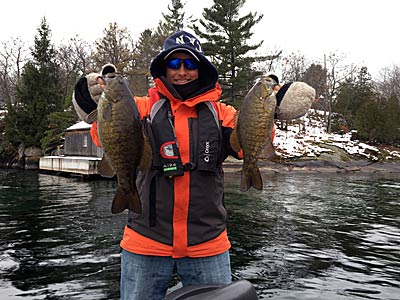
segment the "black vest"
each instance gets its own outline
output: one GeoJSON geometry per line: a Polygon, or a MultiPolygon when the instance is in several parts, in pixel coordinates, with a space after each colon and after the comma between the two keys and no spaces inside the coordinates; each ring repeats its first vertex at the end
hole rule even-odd
{"type": "Polygon", "coordinates": [[[172,114],[169,101],[163,98],[153,105],[151,109],[150,114],[146,120],[145,128],[151,143],[153,151],[153,168],[158,170],[168,177],[175,176],[182,176],[183,172],[196,169],[201,172],[208,172],[215,173],[223,160],[221,148],[222,138],[221,127],[216,110],[211,102],[204,102],[197,105],[197,119],[189,119],[190,133],[190,162],[183,165],[181,159],[179,151],[179,146],[175,134],[174,120],[172,114]]]}

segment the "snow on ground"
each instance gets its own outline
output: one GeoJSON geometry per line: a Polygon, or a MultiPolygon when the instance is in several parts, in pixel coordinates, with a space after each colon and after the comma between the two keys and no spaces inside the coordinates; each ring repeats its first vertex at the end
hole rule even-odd
{"type": "MultiPolygon", "coordinates": [[[[382,155],[381,150],[376,147],[371,146],[356,140],[352,140],[352,132],[340,134],[328,134],[322,121],[324,117],[321,111],[310,110],[308,114],[297,120],[291,121],[286,130],[276,128],[275,138],[273,143],[275,147],[277,155],[285,158],[308,157],[317,157],[323,153],[328,153],[334,151],[323,146],[335,146],[344,150],[350,155],[359,155],[372,160],[378,160],[378,156],[382,155]]],[[[385,155],[386,159],[400,159],[400,151],[391,151],[385,148],[385,155]]]]}
{"type": "MultiPolygon", "coordinates": [[[[275,139],[273,143],[275,147],[276,154],[284,158],[309,157],[317,157],[324,153],[331,153],[335,152],[326,146],[335,146],[345,151],[350,155],[359,155],[371,160],[378,160],[378,156],[382,158],[382,151],[376,147],[371,146],[356,140],[352,140],[352,132],[340,134],[327,134],[323,120],[324,118],[324,112],[314,110],[310,110],[308,114],[301,118],[291,121],[286,130],[282,130],[276,127],[275,139]]],[[[388,160],[393,159],[400,160],[400,152],[386,149],[384,157],[388,160]]],[[[92,126],[82,121],[68,128],[66,131],[88,129],[92,126]]]]}

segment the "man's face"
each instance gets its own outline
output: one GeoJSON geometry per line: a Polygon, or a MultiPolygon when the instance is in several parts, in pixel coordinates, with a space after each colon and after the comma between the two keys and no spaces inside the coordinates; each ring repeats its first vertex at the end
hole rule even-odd
{"type": "Polygon", "coordinates": [[[166,77],[169,82],[176,85],[181,85],[186,84],[198,78],[198,68],[192,69],[193,65],[192,64],[189,70],[183,60],[188,59],[192,60],[197,65],[198,62],[190,55],[186,53],[174,53],[169,57],[167,58],[166,77]],[[168,67],[168,61],[174,59],[180,59],[180,61],[175,61],[178,63],[174,65],[174,68],[168,67]]]}

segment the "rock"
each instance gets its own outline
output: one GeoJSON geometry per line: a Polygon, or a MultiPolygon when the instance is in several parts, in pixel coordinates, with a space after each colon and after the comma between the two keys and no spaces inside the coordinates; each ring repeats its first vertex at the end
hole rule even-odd
{"type": "Polygon", "coordinates": [[[33,157],[42,156],[43,154],[43,150],[42,152],[41,148],[35,147],[27,147],[29,148],[25,148],[24,155],[27,157],[33,157]]]}

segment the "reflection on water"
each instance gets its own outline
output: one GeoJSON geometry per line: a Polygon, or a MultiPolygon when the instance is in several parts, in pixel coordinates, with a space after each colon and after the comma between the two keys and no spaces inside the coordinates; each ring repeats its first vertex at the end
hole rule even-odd
{"type": "MultiPolygon", "coordinates": [[[[295,174],[291,175],[264,175],[265,188],[262,192],[253,190],[245,193],[239,192],[239,176],[227,175],[225,200],[229,213],[229,233],[233,247],[231,251],[234,277],[247,279],[254,284],[261,299],[400,299],[400,183],[397,176],[357,175],[314,175],[295,174]]],[[[5,300],[18,299],[119,299],[119,245],[126,214],[111,215],[110,208],[115,189],[115,182],[102,180],[85,182],[78,179],[11,170],[0,170],[0,298],[5,300]]]]}
{"type": "Polygon", "coordinates": [[[74,179],[40,174],[33,172],[1,171],[0,200],[1,248],[0,270],[3,280],[2,284],[14,295],[30,299],[62,299],[118,299],[119,241],[125,216],[110,216],[110,199],[115,183],[111,181],[84,182],[74,179]]]}
{"type": "Polygon", "coordinates": [[[303,175],[296,174],[289,176],[264,176],[266,188],[261,192],[252,191],[245,196],[237,191],[239,182],[233,181],[229,185],[227,198],[230,205],[230,235],[234,245],[233,258],[234,272],[238,277],[250,280],[257,288],[260,298],[287,299],[400,299],[400,183],[395,176],[387,178],[373,176],[313,175],[303,175]]]}

